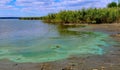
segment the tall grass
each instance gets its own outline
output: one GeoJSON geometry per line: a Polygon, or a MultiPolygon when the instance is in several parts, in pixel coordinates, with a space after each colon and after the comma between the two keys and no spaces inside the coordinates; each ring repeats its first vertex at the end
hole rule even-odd
{"type": "Polygon", "coordinates": [[[32,20],[37,20],[41,19],[46,22],[51,23],[59,23],[63,24],[64,23],[68,24],[70,23],[74,24],[87,23],[92,23],[92,24],[96,23],[100,24],[101,23],[112,23],[116,22],[120,23],[120,3],[118,4],[115,2],[111,2],[113,3],[109,3],[107,6],[107,8],[93,8],[78,10],[73,11],[69,10],[67,10],[61,11],[57,13],[53,13],[46,15],[48,16],[38,17],[23,17],[19,19],[32,20]]]}
{"type": "Polygon", "coordinates": [[[58,13],[53,14],[49,14],[46,16],[42,17],[43,21],[53,23],[75,23],[73,24],[80,23],[111,23],[115,22],[120,19],[120,9],[119,9],[115,7],[113,8],[98,8],[100,9],[94,8],[95,9],[92,8],[79,10],[73,11],[67,10],[69,11],[64,10],[66,11],[61,11],[58,13]]]}
{"type": "Polygon", "coordinates": [[[56,23],[75,23],[73,24],[80,23],[107,23],[120,22],[120,2],[118,5],[116,2],[112,2],[108,4],[107,7],[108,8],[97,8],[99,9],[95,8],[94,9],[92,8],[79,10],[73,11],[67,10],[69,11],[64,10],[66,11],[61,11],[58,13],[53,14],[49,14],[46,16],[42,17],[42,18],[45,22],[56,23]]]}

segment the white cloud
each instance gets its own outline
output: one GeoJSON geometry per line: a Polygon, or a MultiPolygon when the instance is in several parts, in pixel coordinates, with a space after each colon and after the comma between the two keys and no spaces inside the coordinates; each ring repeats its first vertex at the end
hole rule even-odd
{"type": "Polygon", "coordinates": [[[0,0],[0,4],[5,4],[11,2],[13,0],[0,0]]]}
{"type": "Polygon", "coordinates": [[[19,9],[15,7],[10,5],[0,5],[0,9],[3,10],[17,10],[19,9]]]}
{"type": "Polygon", "coordinates": [[[116,2],[119,0],[17,0],[11,5],[8,4],[11,2],[13,2],[13,0],[0,0],[0,9],[5,9],[12,10],[10,9],[14,10],[18,10],[19,13],[19,11],[26,12],[41,13],[41,12],[48,13],[53,12],[57,12],[61,10],[75,10],[80,9],[84,7],[84,8],[95,7],[106,7],[107,4],[113,1],[117,1],[116,2]]]}
{"type": "Polygon", "coordinates": [[[8,3],[9,3],[13,0],[0,0],[0,9],[3,10],[1,9],[6,10],[4,9],[9,10],[17,10],[17,8],[11,5],[8,5],[8,3]]]}

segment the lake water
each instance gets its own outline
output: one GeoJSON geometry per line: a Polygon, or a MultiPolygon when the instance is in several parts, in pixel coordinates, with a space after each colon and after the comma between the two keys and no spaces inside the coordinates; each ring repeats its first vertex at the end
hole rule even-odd
{"type": "MultiPolygon", "coordinates": [[[[81,57],[93,55],[101,55],[105,53],[106,52],[104,48],[105,47],[107,47],[111,44],[107,41],[109,38],[110,37],[106,34],[101,33],[97,32],[88,32],[90,31],[85,32],[81,32],[78,30],[76,30],[76,27],[70,27],[66,27],[58,25],[47,24],[37,20],[20,20],[14,19],[8,20],[10,19],[4,19],[6,20],[1,19],[0,22],[0,59],[8,59],[15,62],[45,62],[58,60],[68,58],[71,56],[79,56],[81,57]]],[[[79,27],[77,27],[77,28],[81,28],[79,27]]]]}

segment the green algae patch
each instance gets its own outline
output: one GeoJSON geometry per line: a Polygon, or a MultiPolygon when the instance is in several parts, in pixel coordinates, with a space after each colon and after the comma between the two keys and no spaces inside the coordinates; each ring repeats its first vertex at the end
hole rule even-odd
{"type": "MultiPolygon", "coordinates": [[[[18,62],[20,63],[27,62],[31,62],[35,63],[44,62],[54,61],[68,58],[72,56],[79,56],[81,57],[95,55],[102,55],[107,52],[105,48],[109,48],[113,43],[112,42],[113,40],[109,38],[110,37],[106,34],[97,32],[88,32],[90,31],[84,32],[85,31],[81,32],[79,29],[82,27],[77,27],[65,26],[53,25],[42,23],[44,22],[29,20],[30,21],[24,20],[3,20],[5,21],[0,20],[1,24],[0,29],[0,59],[8,59],[14,62],[18,62]]],[[[83,28],[88,28],[87,26],[83,28]]]]}
{"type": "MultiPolygon", "coordinates": [[[[85,55],[83,56],[88,55],[86,56],[91,55],[101,55],[105,53],[104,49],[99,46],[107,46],[108,43],[103,40],[108,39],[108,35],[102,33],[94,32],[78,32],[77,35],[68,36],[67,38],[67,36],[63,36],[53,37],[46,38],[43,40],[36,39],[32,40],[34,39],[27,41],[30,42],[28,41],[33,41],[30,46],[26,46],[27,42],[26,44],[25,42],[23,46],[19,46],[19,43],[16,45],[15,45],[11,43],[9,43],[9,46],[3,47],[1,47],[0,52],[0,59],[6,59],[6,58],[12,61],[17,62],[21,62],[19,63],[26,62],[45,62],[58,60],[67,58],[71,56],[71,55],[75,55],[83,57],[81,56],[85,55]]],[[[18,41],[20,42],[22,41],[18,41]]]]}

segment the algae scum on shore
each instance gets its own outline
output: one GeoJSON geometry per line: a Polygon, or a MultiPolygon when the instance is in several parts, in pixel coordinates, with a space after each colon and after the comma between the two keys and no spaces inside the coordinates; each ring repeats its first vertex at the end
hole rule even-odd
{"type": "Polygon", "coordinates": [[[1,21],[0,32],[1,36],[0,37],[0,59],[8,59],[15,62],[21,62],[19,63],[26,62],[45,62],[58,60],[68,58],[71,56],[79,56],[81,57],[93,55],[101,55],[105,53],[106,52],[104,48],[109,46],[112,45],[109,40],[109,36],[107,34],[96,32],[84,32],[68,30],[67,28],[62,28],[58,26],[54,25],[45,24],[42,22],[35,20],[36,21],[20,20],[0,20],[1,21]]]}

